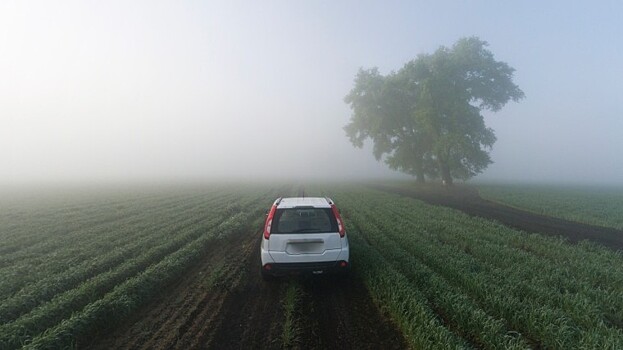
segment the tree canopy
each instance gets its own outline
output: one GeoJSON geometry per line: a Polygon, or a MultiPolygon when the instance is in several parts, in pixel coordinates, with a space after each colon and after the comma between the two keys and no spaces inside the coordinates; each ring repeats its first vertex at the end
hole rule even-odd
{"type": "Polygon", "coordinates": [[[481,114],[482,110],[499,111],[509,100],[518,101],[525,95],[512,81],[514,69],[504,62],[496,61],[487,47],[487,43],[475,37],[459,39],[451,48],[441,47],[432,54],[421,54],[397,71],[384,75],[380,74],[377,68],[359,70],[354,81],[354,86],[344,100],[352,109],[351,120],[344,128],[352,144],[357,147],[362,147],[365,140],[373,140],[373,153],[377,160],[383,159],[390,168],[414,175],[421,183],[427,178],[433,179],[441,178],[445,184],[451,185],[454,179],[467,179],[483,171],[492,162],[488,153],[496,140],[493,130],[487,127],[481,114]]]}

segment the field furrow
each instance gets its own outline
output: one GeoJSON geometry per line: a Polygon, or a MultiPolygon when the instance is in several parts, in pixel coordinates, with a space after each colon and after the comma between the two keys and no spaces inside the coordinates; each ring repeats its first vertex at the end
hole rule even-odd
{"type": "MultiPolygon", "coordinates": [[[[404,185],[321,184],[310,186],[262,186],[238,185],[84,194],[15,198],[0,205],[0,349],[88,348],[93,349],[234,349],[247,348],[298,349],[354,348],[361,349],[540,349],[623,349],[623,254],[601,245],[594,229],[588,236],[593,242],[577,242],[585,224],[570,233],[574,240],[551,236],[553,232],[523,231],[516,228],[535,216],[518,214],[509,226],[495,219],[495,210],[480,216],[421,201],[404,185]],[[292,276],[268,283],[261,278],[259,249],[263,221],[270,204],[278,197],[298,195],[333,197],[341,211],[350,243],[351,276],[292,276]]],[[[474,198],[444,193],[438,197],[463,207],[474,198]]],[[[610,230],[603,242],[613,239],[610,230]]]]}

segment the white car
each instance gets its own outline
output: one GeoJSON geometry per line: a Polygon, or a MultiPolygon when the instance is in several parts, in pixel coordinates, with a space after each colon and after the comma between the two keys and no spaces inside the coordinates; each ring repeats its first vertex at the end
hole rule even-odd
{"type": "Polygon", "coordinates": [[[304,273],[322,274],[336,272],[345,274],[350,270],[349,259],[349,244],[343,223],[338,210],[332,200],[328,198],[299,197],[295,198],[279,198],[273,204],[266,219],[261,246],[261,272],[264,279],[269,280],[276,276],[304,273]]]}

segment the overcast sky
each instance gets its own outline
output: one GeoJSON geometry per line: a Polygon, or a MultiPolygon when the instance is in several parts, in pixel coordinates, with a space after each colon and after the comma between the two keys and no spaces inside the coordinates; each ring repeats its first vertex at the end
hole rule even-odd
{"type": "Polygon", "coordinates": [[[399,68],[420,53],[430,53],[441,45],[450,46],[461,37],[474,35],[489,42],[493,55],[516,69],[515,80],[527,97],[519,103],[509,103],[500,112],[486,115],[486,121],[499,138],[492,152],[494,163],[478,179],[493,180],[623,183],[623,39],[623,1],[514,1],[406,1],[402,2],[322,1],[6,1],[0,3],[0,182],[141,180],[146,179],[260,178],[280,176],[293,179],[398,176],[373,158],[370,149],[353,149],[342,129],[352,113],[343,101],[359,67],[378,67],[383,74],[399,68]]]}

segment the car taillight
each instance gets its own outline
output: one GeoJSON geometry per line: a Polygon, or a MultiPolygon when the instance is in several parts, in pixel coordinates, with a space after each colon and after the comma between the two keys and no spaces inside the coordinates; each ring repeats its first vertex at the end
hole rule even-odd
{"type": "Polygon", "coordinates": [[[275,203],[271,208],[271,209],[266,220],[264,231],[264,238],[268,240],[270,236],[270,234],[272,222],[277,206],[275,203]]]}
{"type": "Polygon", "coordinates": [[[345,235],[345,230],[341,217],[337,208],[335,205],[336,204],[331,204],[331,207],[335,217],[338,225],[338,229],[340,237],[344,237],[345,235]]]}

